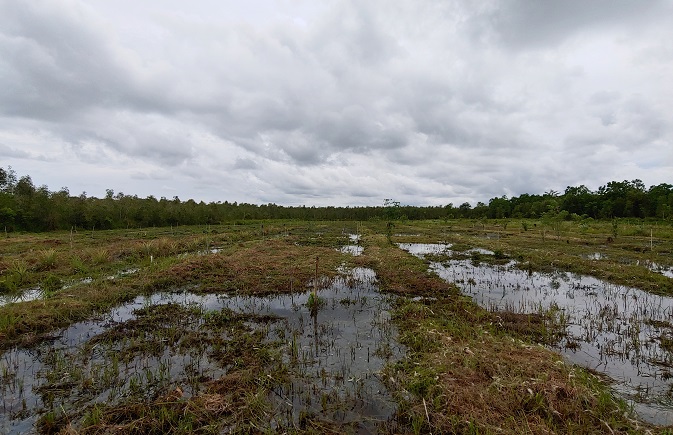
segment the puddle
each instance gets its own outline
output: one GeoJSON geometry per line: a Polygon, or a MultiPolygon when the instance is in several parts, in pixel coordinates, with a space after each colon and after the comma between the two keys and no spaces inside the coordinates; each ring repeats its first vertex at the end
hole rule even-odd
{"type": "Polygon", "coordinates": [[[673,268],[668,268],[670,269],[661,269],[656,272],[658,272],[669,278],[673,279],[673,268]]]}
{"type": "MultiPolygon", "coordinates": [[[[651,261],[645,261],[643,265],[653,272],[661,274],[669,278],[673,278],[673,267],[661,265],[655,262],[651,261]]],[[[636,263],[639,264],[639,262],[636,263]]]]}
{"type": "Polygon", "coordinates": [[[348,234],[349,241],[354,244],[344,246],[338,249],[341,253],[349,254],[355,256],[360,256],[364,251],[363,247],[359,246],[360,238],[360,234],[348,234]]]}
{"type": "MultiPolygon", "coordinates": [[[[646,268],[651,271],[673,279],[673,266],[663,265],[654,261],[650,260],[634,260],[631,258],[619,258],[618,261],[620,264],[641,266],[646,268]]],[[[603,256],[603,258],[607,258],[607,256],[603,256]]]]}
{"type": "MultiPolygon", "coordinates": [[[[92,277],[87,277],[81,279],[70,282],[62,286],[61,290],[71,288],[80,284],[90,284],[94,281],[92,277]]],[[[112,277],[108,277],[108,279],[114,279],[114,276],[110,276],[112,277]]]]}
{"type": "MultiPolygon", "coordinates": [[[[402,249],[416,256],[433,255],[442,255],[451,256],[455,252],[450,248],[454,245],[441,243],[433,244],[409,243],[398,243],[397,245],[402,249]]],[[[473,254],[484,255],[496,255],[493,251],[481,248],[472,248],[460,253],[462,254],[473,255],[473,254]]]]}
{"type": "Polygon", "coordinates": [[[362,254],[364,250],[364,248],[360,246],[354,245],[347,245],[340,248],[339,251],[343,253],[348,254],[355,256],[358,256],[362,254]]]}
{"type": "Polygon", "coordinates": [[[495,255],[494,251],[488,250],[489,249],[477,248],[472,248],[468,250],[467,249],[466,253],[471,254],[492,255],[495,255]]]}
{"type": "MultiPolygon", "coordinates": [[[[433,262],[430,267],[441,277],[460,286],[463,293],[471,296],[476,303],[490,310],[509,310],[521,313],[536,313],[553,309],[567,321],[567,336],[556,349],[573,363],[604,373],[614,380],[613,389],[632,404],[635,410],[642,419],[652,424],[667,425],[673,424],[673,321],[673,298],[654,295],[634,288],[610,284],[592,277],[562,272],[547,274],[523,271],[515,267],[515,261],[504,265],[476,264],[469,260],[451,260],[441,263],[433,262]]],[[[401,248],[419,257],[436,253],[436,246],[400,244],[401,248]]]]}
{"type": "Polygon", "coordinates": [[[259,334],[258,346],[270,345],[277,349],[289,375],[288,380],[275,386],[266,399],[271,403],[269,429],[296,427],[300,419],[311,413],[327,421],[352,425],[365,433],[376,432],[377,424],[388,422],[395,410],[395,402],[378,377],[385,364],[402,356],[405,350],[396,341],[397,332],[389,318],[390,297],[379,294],[374,272],[370,269],[356,268],[317,292],[324,303],[314,316],[306,306],[310,292],[266,297],[230,296],[223,294],[197,295],[186,291],[139,297],[93,320],[77,323],[57,333],[53,340],[28,349],[11,349],[0,356],[0,433],[22,433],[34,430],[37,419],[51,409],[74,414],[95,403],[119,404],[138,393],[145,398],[180,387],[186,397],[198,394],[207,379],[217,379],[227,374],[232,361],[214,358],[213,349],[207,344],[213,335],[207,335],[207,322],[221,313],[236,313],[253,316],[244,325],[248,334],[259,334]],[[132,325],[139,325],[145,313],[166,311],[165,321],[180,325],[180,329],[163,328],[159,349],[135,354],[129,350],[152,343],[152,330],[137,337],[132,325]],[[198,337],[199,347],[186,346],[182,340],[191,336],[198,337]]]}
{"type": "MultiPolygon", "coordinates": [[[[0,295],[0,306],[3,306],[12,303],[26,302],[45,298],[45,294],[39,286],[22,290],[7,294],[0,295]]],[[[83,284],[90,284],[95,280],[91,277],[86,277],[81,279],[69,282],[63,285],[60,290],[65,290],[83,284]]],[[[110,275],[105,278],[108,280],[112,280],[126,276],[135,274],[139,272],[139,268],[130,268],[119,271],[114,275],[110,275]]]]}
{"type": "MultiPolygon", "coordinates": [[[[283,355],[294,369],[295,375],[290,385],[284,385],[275,393],[276,403],[286,413],[292,412],[295,424],[298,417],[297,410],[304,409],[315,413],[328,420],[343,423],[357,422],[365,432],[375,432],[375,422],[384,422],[393,416],[396,405],[379,378],[380,372],[388,361],[399,359],[403,353],[403,349],[395,340],[397,333],[390,320],[388,298],[379,294],[372,269],[356,268],[351,278],[358,284],[354,287],[348,280],[337,282],[329,288],[318,293],[327,302],[314,319],[305,310],[297,309],[306,303],[309,294],[294,296],[291,301],[286,297],[275,301],[268,309],[281,316],[284,330],[297,340],[296,351],[283,355]],[[324,400],[339,406],[329,406],[325,409],[324,400]]],[[[286,426],[287,422],[280,421],[281,425],[286,426]]]]}
{"type": "Polygon", "coordinates": [[[584,255],[584,258],[591,260],[597,260],[595,261],[606,259],[609,257],[606,254],[598,252],[593,253],[584,255]]]}
{"type": "Polygon", "coordinates": [[[0,307],[11,303],[15,303],[26,302],[39,299],[43,297],[43,293],[40,287],[35,287],[19,291],[0,295],[0,307]]]}
{"type": "MultiPolygon", "coordinates": [[[[175,256],[178,258],[187,258],[194,255],[199,256],[209,255],[213,254],[217,254],[223,251],[225,247],[209,247],[209,248],[188,252],[183,252],[175,256]]],[[[153,257],[151,257],[151,258],[153,262],[153,257]]]]}
{"type": "Polygon", "coordinates": [[[108,280],[112,280],[123,277],[135,274],[139,272],[141,270],[138,268],[128,268],[130,269],[125,269],[118,272],[114,275],[111,275],[107,277],[108,280]]]}
{"type": "Polygon", "coordinates": [[[430,244],[408,243],[399,243],[398,246],[402,249],[414,255],[421,256],[427,254],[449,254],[452,244],[430,244]]]}

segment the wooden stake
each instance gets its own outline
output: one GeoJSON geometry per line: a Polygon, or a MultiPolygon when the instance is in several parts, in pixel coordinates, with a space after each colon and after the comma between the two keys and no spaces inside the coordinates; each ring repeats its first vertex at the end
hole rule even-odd
{"type": "Polygon", "coordinates": [[[314,287],[314,292],[313,290],[314,297],[317,296],[318,276],[318,272],[319,256],[316,256],[315,264],[315,268],[314,287]]]}

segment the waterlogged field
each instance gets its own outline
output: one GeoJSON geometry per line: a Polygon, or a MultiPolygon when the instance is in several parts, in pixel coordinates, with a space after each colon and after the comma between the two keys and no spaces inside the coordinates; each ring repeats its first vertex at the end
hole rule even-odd
{"type": "Polygon", "coordinates": [[[666,426],[673,423],[673,230],[670,223],[491,221],[375,222],[308,222],[283,221],[195,227],[25,235],[11,234],[0,242],[0,433],[628,433],[672,433],[666,426]]]}

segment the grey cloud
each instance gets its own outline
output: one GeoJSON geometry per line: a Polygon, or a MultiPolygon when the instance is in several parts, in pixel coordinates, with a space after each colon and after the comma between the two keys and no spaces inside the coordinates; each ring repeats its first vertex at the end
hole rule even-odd
{"type": "Polygon", "coordinates": [[[234,169],[251,170],[255,170],[259,168],[259,164],[253,160],[248,158],[239,158],[241,157],[237,158],[233,166],[234,169]]]}
{"type": "Polygon", "coordinates": [[[591,94],[588,100],[589,104],[599,105],[612,104],[616,103],[620,100],[621,96],[620,92],[614,91],[599,91],[591,94]]]}
{"type": "Polygon", "coordinates": [[[64,4],[55,2],[20,2],[6,1],[2,8],[3,12],[0,19],[0,50],[3,54],[1,62],[6,75],[3,80],[14,84],[10,87],[3,87],[4,91],[0,96],[0,110],[6,115],[58,120],[66,119],[70,115],[93,105],[108,104],[118,98],[118,93],[120,69],[111,61],[113,57],[101,35],[81,18],[87,12],[77,2],[68,1],[64,4]]]}
{"type": "Polygon", "coordinates": [[[555,46],[580,31],[588,29],[596,31],[606,27],[618,25],[625,26],[630,31],[637,31],[640,25],[660,16],[671,12],[671,3],[664,0],[641,2],[626,0],[596,0],[592,1],[576,0],[557,1],[553,0],[540,0],[534,1],[516,0],[507,2],[498,2],[497,7],[482,18],[487,19],[492,23],[495,34],[503,43],[514,48],[534,48],[555,46]]]}
{"type": "Polygon", "coordinates": [[[357,188],[357,187],[351,191],[350,194],[355,197],[368,199],[369,198],[375,198],[380,197],[380,193],[377,191],[369,189],[357,188]]]}
{"type": "MultiPolygon", "coordinates": [[[[43,110],[41,117],[52,119],[69,115],[82,118],[81,111],[91,105],[119,110],[148,108],[166,113],[178,110],[178,104],[185,104],[180,110],[197,113],[205,107],[213,113],[212,123],[222,137],[234,141],[255,152],[265,152],[268,158],[283,158],[280,154],[265,149],[256,137],[261,133],[273,137],[274,146],[283,151],[285,156],[300,164],[319,164],[338,151],[366,152],[378,148],[392,149],[407,145],[409,130],[414,127],[414,121],[404,116],[393,115],[371,106],[379,98],[374,94],[358,97],[352,93],[366,91],[355,79],[364,72],[345,56],[360,56],[362,63],[383,61],[396,53],[396,41],[380,29],[370,8],[351,4],[337,8],[339,12],[329,18],[329,25],[317,30],[309,44],[299,38],[278,46],[272,39],[244,32],[244,42],[254,56],[236,67],[242,71],[250,70],[253,74],[230,77],[219,85],[221,93],[231,98],[226,101],[208,103],[197,92],[191,98],[170,87],[161,94],[151,87],[147,90],[136,89],[128,66],[115,63],[113,53],[95,30],[67,15],[61,17],[67,25],[62,27],[50,22],[46,15],[31,7],[19,8],[16,14],[23,26],[14,32],[30,35],[40,53],[51,53],[55,69],[51,70],[32,64],[23,66],[22,72],[36,71],[60,82],[52,83],[35,76],[30,82],[47,83],[49,88],[38,91],[43,104],[35,105],[36,101],[23,97],[22,104],[6,104],[15,109],[14,115],[43,110]],[[336,50],[312,53],[331,68],[334,61],[342,65],[341,76],[328,70],[317,83],[297,69],[307,65],[304,57],[291,58],[279,68],[272,64],[266,70],[260,65],[264,60],[283,59],[283,51],[290,45],[293,53],[304,53],[315,47],[325,43],[336,50]],[[326,78],[342,85],[349,82],[356,88],[340,90],[351,94],[336,97],[340,99],[355,97],[365,104],[335,106],[334,94],[318,95],[313,99],[287,93],[302,91],[298,83],[307,83],[307,87],[319,88],[326,78]],[[64,43],[53,43],[60,29],[66,29],[64,43]],[[43,31],[34,31],[32,26],[45,24],[43,31]],[[67,67],[77,64],[78,70],[68,72],[67,67]]],[[[177,143],[165,137],[151,138],[141,132],[140,137],[104,132],[97,133],[97,138],[116,150],[133,155],[148,157],[155,156],[173,164],[189,157],[189,153],[179,151],[177,143]]],[[[285,39],[291,41],[292,35],[285,34],[285,39]]]]}
{"type": "Polygon", "coordinates": [[[614,112],[609,112],[607,113],[603,113],[600,117],[602,125],[605,126],[615,125],[617,122],[616,116],[614,112]]]}
{"type": "Polygon", "coordinates": [[[160,171],[154,171],[148,172],[146,171],[142,172],[134,171],[130,174],[130,178],[137,180],[169,180],[170,176],[167,174],[160,171]]]}
{"type": "Polygon", "coordinates": [[[596,117],[598,122],[594,125],[589,124],[581,130],[568,132],[564,142],[568,147],[569,152],[573,147],[589,148],[605,144],[622,149],[630,149],[663,140],[673,134],[673,123],[667,120],[659,107],[636,96],[623,101],[614,100],[612,104],[599,105],[596,109],[588,109],[589,113],[596,117]]]}
{"type": "Polygon", "coordinates": [[[28,153],[8,146],[4,144],[0,143],[0,156],[4,157],[25,158],[29,158],[32,156],[28,153]]]}
{"type": "Polygon", "coordinates": [[[179,122],[156,115],[142,115],[135,113],[91,113],[87,118],[86,126],[96,126],[95,130],[88,127],[66,126],[60,132],[75,149],[83,150],[82,144],[99,147],[104,152],[98,153],[89,153],[88,158],[93,161],[97,159],[101,162],[105,160],[105,153],[119,154],[131,158],[154,162],[170,166],[177,166],[191,159],[194,155],[193,139],[187,126],[179,122]]]}
{"type": "MultiPolygon", "coordinates": [[[[576,180],[593,180],[611,172],[624,159],[641,162],[636,146],[660,155],[671,140],[670,90],[656,79],[670,76],[670,57],[656,55],[671,33],[663,24],[672,7],[665,2],[596,1],[431,2],[345,1],[310,3],[311,12],[304,15],[301,4],[288,4],[295,11],[262,11],[263,19],[248,11],[237,17],[236,6],[208,14],[206,3],[190,8],[178,3],[168,10],[165,2],[149,2],[126,10],[132,3],[0,0],[0,80],[13,85],[0,88],[0,129],[33,136],[37,130],[53,143],[63,143],[76,159],[90,167],[106,162],[138,176],[147,171],[181,181],[160,184],[188,186],[200,195],[228,195],[226,199],[291,203],[336,201],[378,204],[384,196],[417,203],[485,200],[491,196],[562,188],[576,180]],[[577,53],[599,40],[618,40],[619,53],[603,53],[607,60],[632,59],[634,68],[604,72],[577,53]],[[648,24],[657,25],[656,38],[632,31],[648,24]],[[226,191],[212,189],[226,184],[226,191]]],[[[24,149],[4,136],[0,154],[24,149]]],[[[24,150],[31,159],[42,152],[37,144],[24,150]]]]}
{"type": "Polygon", "coordinates": [[[316,34],[312,37],[311,47],[320,57],[331,70],[337,73],[354,62],[360,65],[373,65],[383,63],[402,52],[394,36],[387,32],[378,18],[380,15],[377,3],[347,1],[339,4],[325,16],[323,21],[318,24],[316,34]]]}

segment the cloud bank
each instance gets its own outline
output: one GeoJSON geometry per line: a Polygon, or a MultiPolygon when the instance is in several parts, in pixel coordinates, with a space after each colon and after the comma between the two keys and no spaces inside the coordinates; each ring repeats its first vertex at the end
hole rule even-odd
{"type": "Polygon", "coordinates": [[[647,185],[672,182],[673,166],[673,94],[672,3],[665,1],[522,1],[330,2],[289,1],[219,2],[67,0],[0,0],[0,164],[31,175],[37,183],[100,195],[107,187],[130,194],[292,205],[379,205],[385,197],[407,204],[426,205],[483,201],[495,196],[537,193],[583,183],[594,189],[608,181],[639,178],[647,185]]]}

